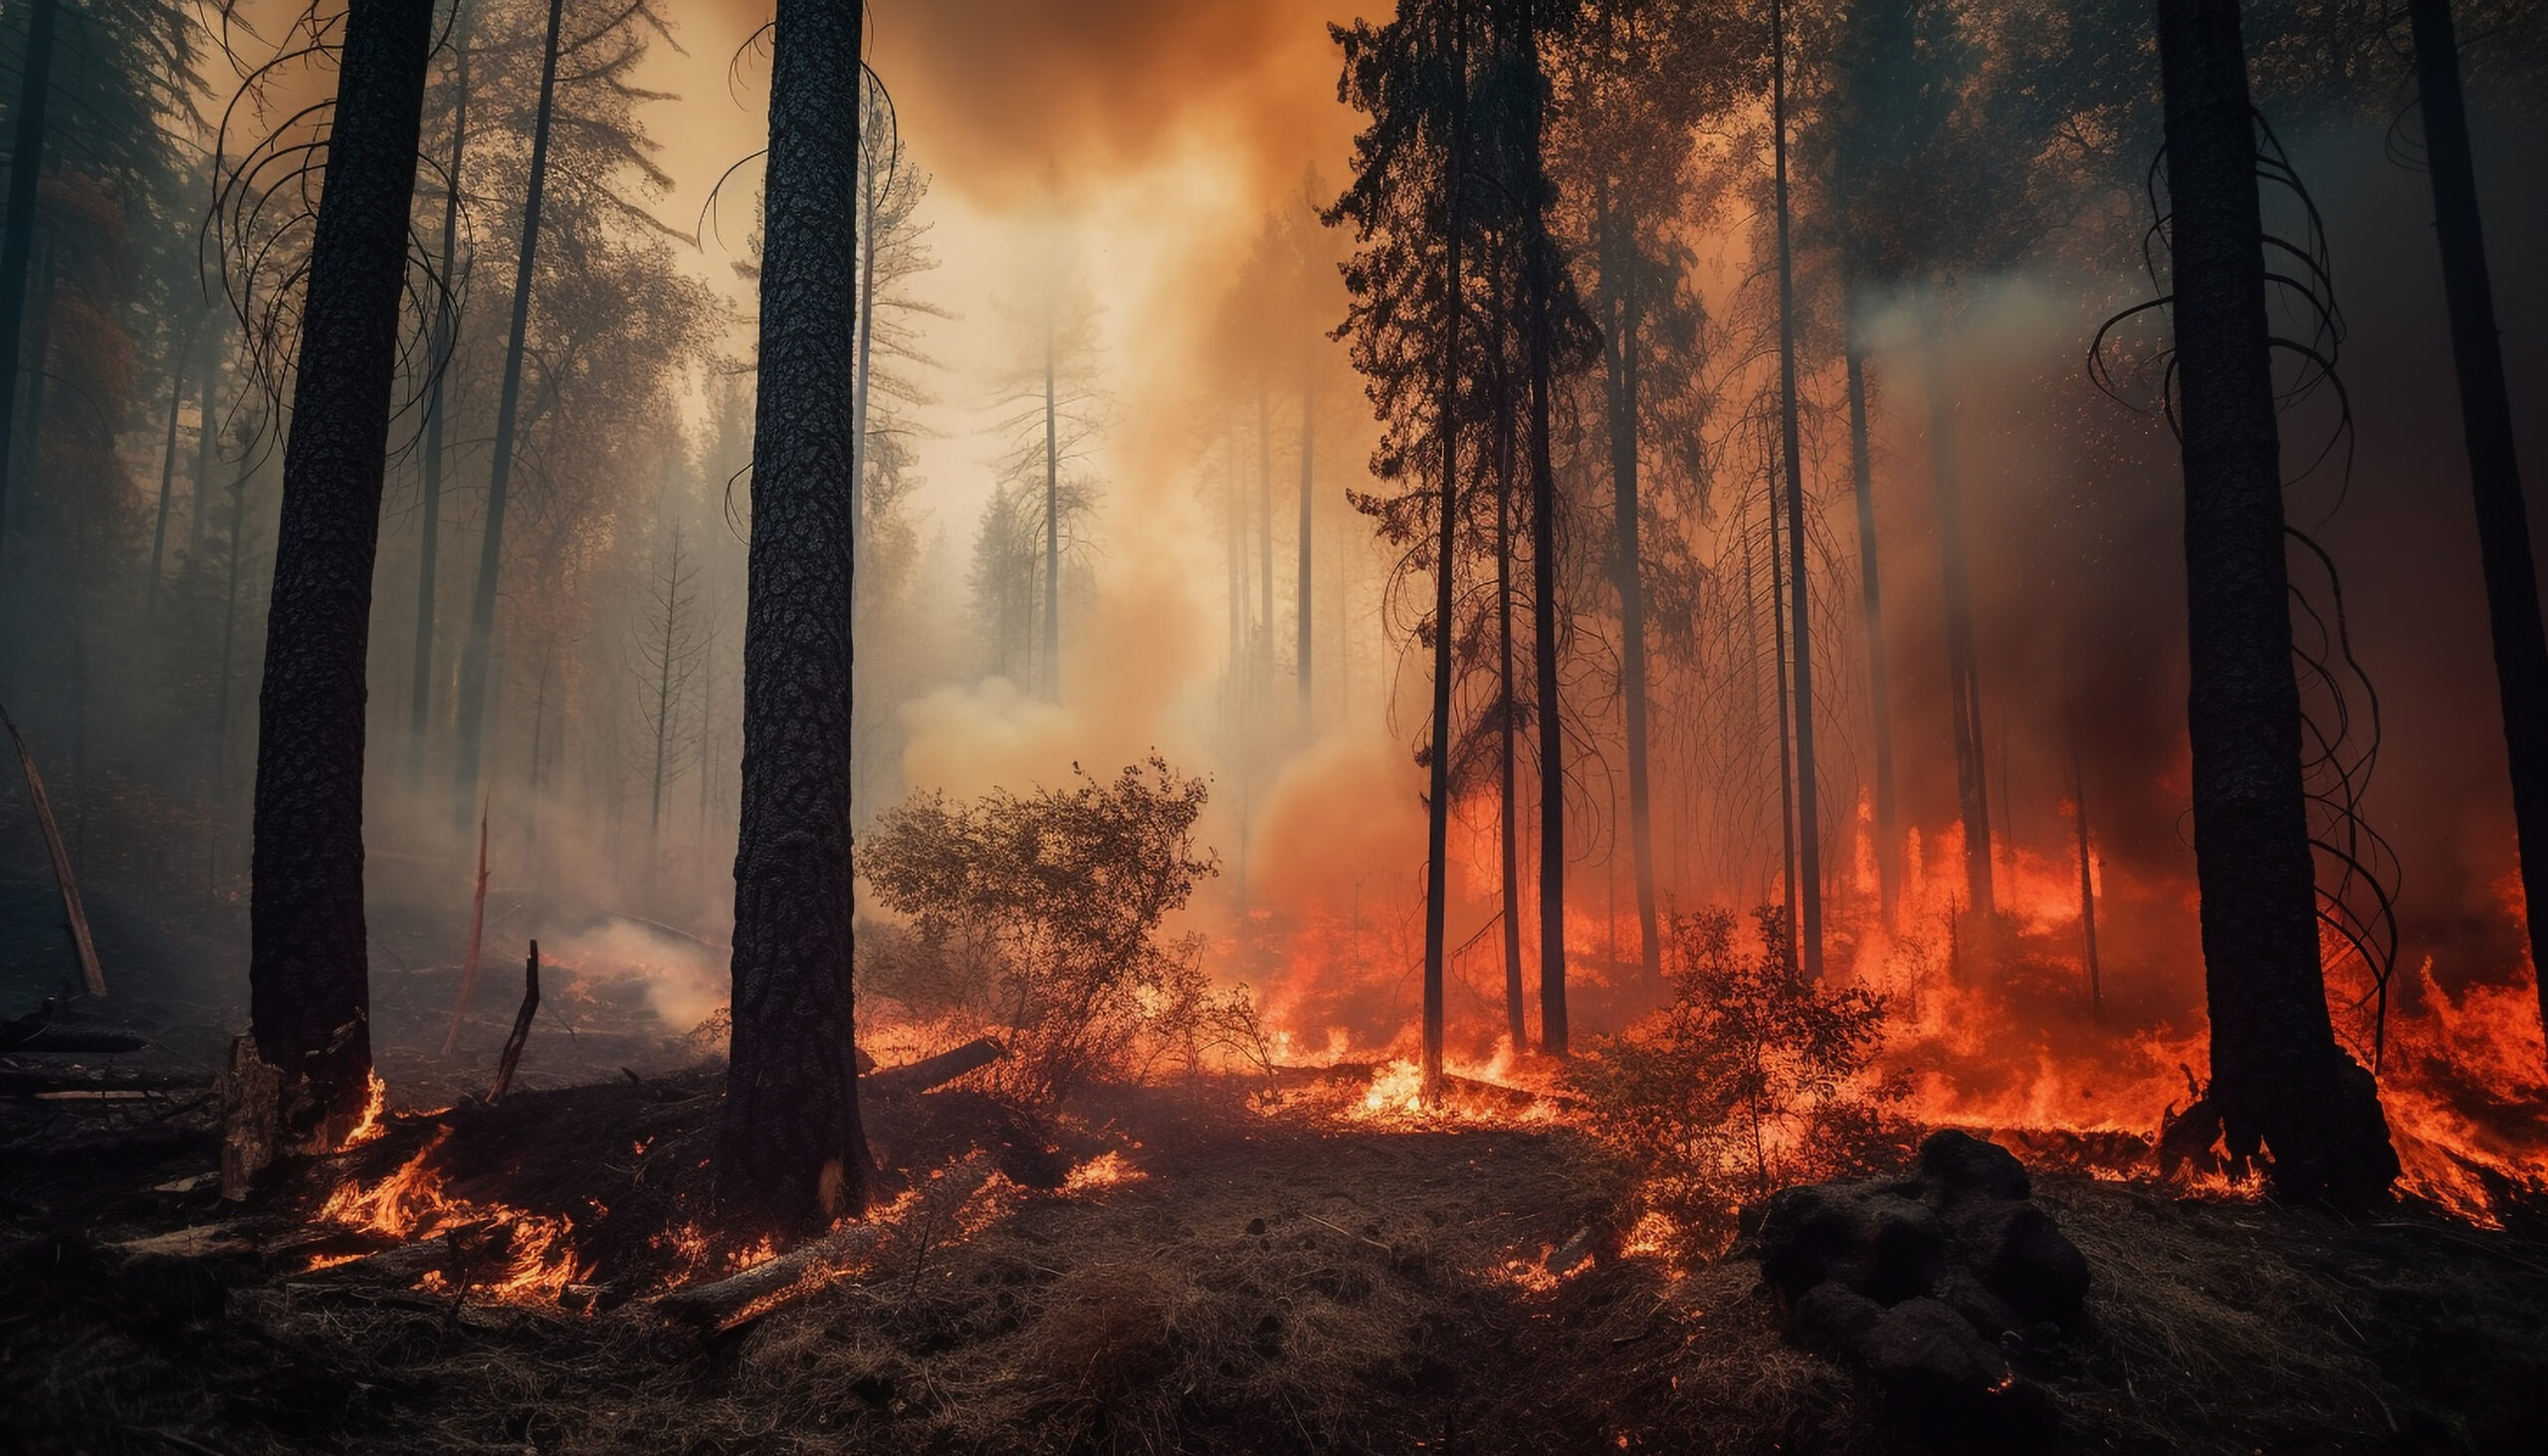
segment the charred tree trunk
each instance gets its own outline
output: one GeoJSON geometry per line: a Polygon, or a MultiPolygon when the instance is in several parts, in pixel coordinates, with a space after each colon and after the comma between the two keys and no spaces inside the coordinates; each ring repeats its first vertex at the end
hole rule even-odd
{"type": "MultiPolygon", "coordinates": [[[[2534,967],[2548,967],[2548,635],[2543,635],[2538,589],[2477,199],[2452,18],[2447,0],[2410,0],[2423,114],[2475,510],[2508,757],[2528,935],[2534,967]]],[[[2543,1021],[2548,1021],[2548,969],[2538,975],[2543,1021]]]]}
{"type": "Polygon", "coordinates": [[[1797,945],[1799,859],[1796,806],[1796,781],[1791,746],[1788,641],[1788,584],[1780,517],[1779,466],[1774,458],[1767,485],[1772,582],[1774,671],[1772,695],[1776,714],[1782,831],[1784,893],[1782,906],[1790,970],[1794,970],[1797,945]]]}
{"type": "Polygon", "coordinates": [[[1515,424],[1508,389],[1500,387],[1496,439],[1498,687],[1503,703],[1498,717],[1501,920],[1509,1046],[1517,1057],[1528,1044],[1522,965],[1517,761],[1517,701],[1514,678],[1512,559],[1513,455],[1515,424]]]}
{"type": "Polygon", "coordinates": [[[2371,1076],[2335,1046],[2324,992],[2301,765],[2301,721],[2295,677],[2253,125],[2236,0],[2158,0],[2157,24],[2163,75],[2179,404],[2186,497],[2193,820],[2212,1035],[2213,1092],[2233,1158],[2269,1149],[2272,1180],[2282,1195],[2357,1205],[2382,1195],[2399,1171],[2371,1076]]]}
{"type": "Polygon", "coordinates": [[[1616,581],[1621,613],[1620,691],[1622,696],[1627,766],[1628,825],[1640,936],[1640,966],[1649,989],[1662,984],[1656,882],[1653,857],[1647,718],[1648,696],[1640,540],[1638,339],[1642,319],[1626,246],[1628,221],[1613,214],[1605,180],[1596,195],[1596,233],[1606,250],[1601,270],[1604,355],[1616,553],[1616,581]]]}
{"type": "Polygon", "coordinates": [[[259,1055],[282,1074],[285,1135],[292,1140],[330,1147],[359,1122],[371,1079],[363,871],[363,778],[368,629],[420,115],[434,8],[430,0],[356,0],[348,9],[337,95],[304,305],[261,695],[253,836],[250,968],[252,1032],[259,1055]]]}
{"type": "Polygon", "coordinates": [[[1934,310],[1927,322],[1924,346],[1932,466],[1937,503],[1951,716],[1952,746],[1955,758],[1967,887],[1967,908],[1986,929],[1996,912],[1988,780],[1983,745],[1975,628],[1959,472],[1954,452],[1953,420],[1942,337],[1944,320],[1934,310]]]}
{"type": "MultiPolygon", "coordinates": [[[[1559,684],[1560,610],[1557,594],[1557,495],[1551,455],[1551,382],[1557,259],[1545,220],[1550,197],[1536,194],[1526,201],[1523,265],[1528,309],[1526,348],[1530,413],[1528,435],[1532,492],[1535,690],[1534,704],[1539,745],[1541,850],[1539,872],[1541,1049],[1560,1058],[1569,1053],[1570,1031],[1567,999],[1565,803],[1566,741],[1559,684]]],[[[1520,148],[1536,182],[1541,175],[1545,81],[1539,72],[1536,32],[1526,23],[1519,40],[1531,66],[1520,148]]]]}
{"type": "Polygon", "coordinates": [[[855,210],[861,78],[859,9],[822,0],[779,0],[774,24],[745,640],[744,742],[734,938],[732,1062],[718,1140],[718,1183],[730,1216],[744,1227],[802,1236],[865,1206],[866,1155],[854,1086],[849,767],[853,646],[848,627],[854,566],[845,480],[853,455],[850,376],[856,304],[855,210]]]}
{"type": "Polygon", "coordinates": [[[0,552],[5,552],[9,476],[13,454],[20,352],[29,309],[27,294],[37,207],[37,190],[46,140],[49,79],[61,0],[33,0],[19,94],[13,116],[11,161],[4,234],[0,236],[0,552]]]}
{"type": "Polygon", "coordinates": [[[1442,1087],[1446,937],[1447,854],[1453,659],[1454,567],[1457,546],[1460,314],[1462,307],[1462,170],[1465,162],[1467,79],[1465,18],[1455,0],[1451,25],[1453,85],[1445,176],[1443,330],[1437,421],[1441,448],[1438,483],[1440,496],[1432,631],[1431,730],[1428,759],[1425,954],[1422,985],[1420,1044],[1422,1097],[1428,1105],[1438,1104],[1442,1087]]]}
{"type": "Polygon", "coordinates": [[[1901,843],[1896,800],[1888,684],[1879,576],[1879,555],[1872,489],[1864,357],[1853,337],[1845,358],[1869,686],[1874,767],[1873,789],[1880,910],[1887,929],[1894,925],[1899,904],[1901,843]]]}
{"type": "Polygon", "coordinates": [[[2084,959],[2089,1007],[2092,1020],[2102,1017],[2102,989],[2095,916],[2095,895],[2088,809],[2084,792],[2084,770],[2078,735],[2074,727],[2072,734],[2076,839],[2084,959]]]}
{"type": "Polygon", "coordinates": [[[506,512],[515,451],[523,365],[543,196],[563,0],[550,0],[506,360],[493,445],[493,463],[478,577],[461,667],[453,797],[457,823],[464,824],[478,793],[484,733],[506,512]]]}
{"type": "Polygon", "coordinates": [[[1774,142],[1780,278],[1782,425],[1788,488],[1790,581],[1793,589],[1794,673],[1798,871],[1797,900],[1804,975],[1817,981],[1823,970],[1817,789],[1813,733],[1810,607],[1805,492],[1801,458],[1796,354],[1795,296],[1787,161],[1784,4],[1773,0],[1774,142]]]}
{"type": "Polygon", "coordinates": [[[1302,384],[1301,468],[1297,530],[1296,629],[1296,674],[1299,728],[1306,734],[1310,722],[1312,702],[1313,595],[1312,536],[1315,428],[1315,376],[1313,364],[1305,355],[1302,384]]]}
{"type": "Polygon", "coordinates": [[[446,178],[439,259],[443,275],[428,351],[429,378],[423,425],[421,533],[412,672],[409,775],[412,786],[422,786],[431,714],[435,620],[447,378],[453,353],[456,320],[451,292],[456,289],[458,208],[465,151],[470,81],[470,11],[468,0],[460,0],[455,37],[456,66],[453,134],[446,178]]]}
{"type": "Polygon", "coordinates": [[[182,370],[172,363],[177,351],[171,348],[170,395],[165,431],[162,473],[158,491],[146,599],[146,615],[154,619],[162,582],[165,548],[177,455],[178,418],[182,404],[184,380],[182,370]]]}

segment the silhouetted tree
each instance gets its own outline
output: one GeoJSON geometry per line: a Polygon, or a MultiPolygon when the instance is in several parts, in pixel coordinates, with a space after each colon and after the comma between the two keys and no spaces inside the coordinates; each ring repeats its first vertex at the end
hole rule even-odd
{"type": "Polygon", "coordinates": [[[363,777],[368,627],[418,134],[434,7],[430,0],[356,0],[349,6],[300,330],[260,711],[251,897],[251,1023],[258,1054],[284,1076],[284,1131],[292,1138],[329,1146],[353,1128],[365,1106],[371,1072],[363,877],[363,777]]]}
{"type": "Polygon", "coordinates": [[[864,1208],[867,1168],[853,1070],[850,797],[852,534],[846,479],[851,468],[861,64],[859,10],[824,0],[779,0],[773,30],[744,666],[744,741],[734,937],[732,1062],[718,1136],[717,1178],[730,1217],[739,1228],[797,1235],[864,1208]]]}
{"type": "MultiPolygon", "coordinates": [[[[2490,278],[2482,235],[2449,0],[2410,0],[2424,125],[2472,488],[2510,775],[2527,925],[2534,967],[2548,965],[2548,634],[2544,634],[2490,278]]],[[[2537,976],[2544,1024],[2548,1024],[2548,971],[2537,976]]]]}
{"type": "Polygon", "coordinates": [[[2383,1194],[2400,1170],[2370,1075],[2335,1045],[2321,967],[2310,837],[2301,766],[2301,712],[2293,662],[2284,520],[2257,170],[2256,121],[2250,106],[2237,0],[2158,0],[2157,26],[2164,87],[2169,247],[2186,507],[2193,824],[2212,1035],[2213,1096],[2234,1158],[2268,1152],[2273,1183],[2286,1196],[2359,1204],[2383,1194]]]}

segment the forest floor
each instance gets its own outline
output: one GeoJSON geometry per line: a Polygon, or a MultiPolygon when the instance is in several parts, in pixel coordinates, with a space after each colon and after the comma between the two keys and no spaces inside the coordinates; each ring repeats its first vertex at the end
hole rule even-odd
{"type": "MultiPolygon", "coordinates": [[[[0,1450],[36,1452],[594,1451],[1300,1452],[1882,1451],[1894,1448],[1873,1390],[1783,1340],[1784,1316],[1747,1257],[1695,1258],[1616,1233],[1620,1175],[1578,1131],[1489,1118],[1424,1126],[1360,1122],[1358,1088],[1271,1099],[1231,1082],[1086,1097],[1045,1145],[960,1089],[880,1108],[873,1137],[896,1165],[944,1168],[977,1144],[1006,1144],[1000,1176],[960,1209],[879,1190],[897,1235],[834,1284],[721,1335],[659,1316],[648,1294],[704,1273],[690,1227],[717,1097],[715,1068],[520,1093],[502,1104],[399,1117],[368,1146],[287,1171],[242,1205],[219,1200],[207,1108],[173,1112],[123,1131],[0,1120],[0,1450]],[[332,1187],[381,1185],[428,1154],[446,1204],[572,1221],[575,1284],[564,1301],[526,1303],[346,1281],[318,1266],[375,1246],[313,1227],[312,1212],[332,1187]]],[[[2527,1452],[2548,1413],[2548,1241],[2400,1206],[2355,1223],[2258,1202],[2192,1199],[2152,1186],[2049,1173],[2036,1191],[2094,1269],[2082,1357],[2049,1383],[2062,1414],[2061,1451],[2527,1452]]]]}

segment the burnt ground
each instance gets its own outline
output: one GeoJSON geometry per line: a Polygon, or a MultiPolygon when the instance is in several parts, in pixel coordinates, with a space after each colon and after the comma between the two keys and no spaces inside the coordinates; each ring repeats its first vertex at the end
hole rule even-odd
{"type": "MultiPolygon", "coordinates": [[[[1842,1369],[1787,1346],[1782,1313],[1750,1261],[1618,1250],[1619,1176],[1580,1135],[1564,1127],[1367,1128],[1313,1098],[1268,1113],[1235,1084],[1093,1096],[1061,1128],[1028,1128],[958,1091],[878,1109],[877,1141],[907,1166],[945,1165],[974,1143],[1008,1144],[997,1178],[956,1225],[901,1239],[857,1275],[723,1336],[651,1315],[645,1296],[688,1275],[690,1257],[660,1235],[699,1214],[717,1074],[703,1070],[543,1091],[399,1121],[374,1144],[290,1171],[241,1206],[204,1184],[212,1141],[200,1109],[115,1133],[19,1128],[0,1157],[0,1450],[49,1452],[591,1451],[1290,1452],[1882,1451],[1892,1449],[1878,1398],[1842,1369]],[[435,1139],[449,1194],[573,1219],[583,1278],[570,1310],[358,1284],[301,1271],[385,1241],[309,1231],[308,1209],[342,1177],[383,1177],[435,1139]],[[1547,1257],[1589,1226],[1591,1255],[1560,1278],[1547,1257]],[[135,1240],[204,1228],[222,1232],[138,1250],[135,1240]]],[[[2068,1451],[2527,1452],[2548,1414],[2548,1243],[2400,1207],[2356,1223],[2260,1203],[2190,1201],[2153,1188],[2051,1173],[2036,1191],[2092,1263],[2091,1330],[2052,1386],[2068,1451]]]]}

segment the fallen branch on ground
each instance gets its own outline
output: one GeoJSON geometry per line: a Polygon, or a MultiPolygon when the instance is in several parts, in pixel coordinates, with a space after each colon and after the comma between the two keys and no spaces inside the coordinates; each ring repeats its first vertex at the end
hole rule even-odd
{"type": "Polygon", "coordinates": [[[984,1037],[931,1057],[864,1075],[858,1080],[862,1094],[885,1096],[909,1095],[924,1092],[1001,1059],[1007,1050],[998,1040],[984,1037]]]}
{"type": "MultiPolygon", "coordinates": [[[[693,1326],[705,1334],[721,1334],[792,1303],[831,1283],[834,1277],[872,1257],[900,1225],[873,1221],[851,1225],[729,1277],[675,1291],[645,1302],[640,1307],[693,1326]]],[[[977,1151],[946,1172],[931,1201],[942,1206],[957,1207],[971,1198],[997,1169],[993,1154],[977,1151]]]]}

